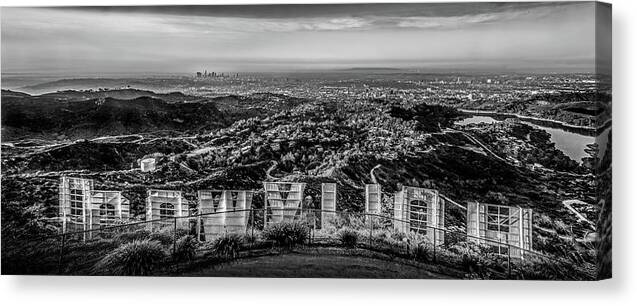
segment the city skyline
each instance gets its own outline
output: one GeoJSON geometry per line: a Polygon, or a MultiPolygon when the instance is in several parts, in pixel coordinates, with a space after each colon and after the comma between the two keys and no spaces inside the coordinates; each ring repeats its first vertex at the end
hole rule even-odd
{"type": "Polygon", "coordinates": [[[127,73],[186,73],[209,68],[218,71],[254,72],[339,69],[358,67],[377,67],[446,70],[537,72],[596,72],[605,69],[606,64],[598,62],[595,56],[603,58],[610,50],[596,50],[596,39],[610,40],[610,37],[595,37],[595,14],[600,8],[592,2],[567,3],[380,4],[320,5],[301,6],[289,5],[84,7],[30,8],[2,8],[2,73],[30,73],[37,72],[67,75],[79,75],[92,72],[108,74],[127,73]]]}

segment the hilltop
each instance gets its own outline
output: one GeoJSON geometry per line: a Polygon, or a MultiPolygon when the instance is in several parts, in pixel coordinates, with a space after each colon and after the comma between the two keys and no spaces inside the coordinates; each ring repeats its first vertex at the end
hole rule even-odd
{"type": "Polygon", "coordinates": [[[136,89],[122,89],[118,90],[88,91],[69,90],[39,95],[32,95],[14,91],[2,90],[2,141],[9,141],[33,137],[56,140],[89,138],[102,136],[157,132],[162,130],[184,132],[195,134],[206,133],[231,124],[236,120],[270,114],[290,105],[296,105],[303,100],[280,95],[266,94],[256,94],[249,96],[229,96],[210,98],[189,96],[178,92],[163,94],[136,89]]]}

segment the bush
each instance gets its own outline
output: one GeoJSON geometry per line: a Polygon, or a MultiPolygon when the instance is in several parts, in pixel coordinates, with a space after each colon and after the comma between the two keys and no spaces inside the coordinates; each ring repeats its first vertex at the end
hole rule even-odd
{"type": "Polygon", "coordinates": [[[413,247],[412,250],[412,254],[415,260],[424,262],[429,261],[429,253],[433,254],[433,250],[431,250],[431,247],[424,243],[419,243],[413,247]]]}
{"type": "Polygon", "coordinates": [[[39,275],[55,273],[58,269],[59,252],[60,242],[58,239],[48,239],[40,241],[31,241],[27,240],[20,243],[6,243],[3,239],[2,243],[1,262],[2,275],[20,274],[32,274],[39,275]]]}
{"type": "Polygon", "coordinates": [[[570,235],[570,228],[566,223],[561,220],[556,220],[558,221],[553,222],[553,227],[559,235],[570,235]]]}
{"type": "Polygon", "coordinates": [[[398,241],[403,241],[404,238],[407,238],[407,235],[405,233],[397,231],[392,231],[390,236],[393,240],[398,241]]]}
{"type": "Polygon", "coordinates": [[[553,224],[553,222],[550,217],[544,214],[537,214],[535,215],[534,216],[534,220],[533,220],[538,226],[549,229],[552,228],[553,224]]]}
{"type": "Polygon", "coordinates": [[[337,236],[342,245],[348,248],[353,248],[357,246],[358,240],[358,234],[357,232],[353,230],[348,228],[345,228],[340,231],[339,231],[337,236]]]}
{"type": "Polygon", "coordinates": [[[263,237],[267,240],[273,241],[280,246],[291,247],[298,244],[303,244],[309,236],[309,229],[306,223],[299,222],[286,222],[274,224],[266,228],[262,233],[263,237]]]}
{"type": "Polygon", "coordinates": [[[175,252],[173,254],[173,259],[177,261],[186,260],[192,260],[196,255],[196,251],[199,245],[199,243],[194,236],[187,235],[182,237],[177,240],[175,252]]]}
{"type": "MultiPolygon", "coordinates": [[[[373,248],[380,251],[393,250],[399,250],[404,248],[404,243],[401,238],[400,240],[396,240],[392,237],[396,236],[396,232],[392,230],[379,230],[373,232],[372,243],[373,248]]],[[[402,234],[403,238],[406,237],[404,234],[402,234]]]]}
{"type": "MultiPolygon", "coordinates": [[[[185,236],[191,235],[191,230],[186,228],[178,227],[175,233],[176,238],[177,236],[177,239],[181,238],[185,236]]],[[[172,231],[171,232],[172,234],[172,231]]]]}
{"type": "Polygon", "coordinates": [[[363,229],[368,227],[368,225],[365,218],[358,215],[358,214],[341,213],[331,218],[325,222],[325,228],[332,233],[336,232],[339,228],[349,227],[355,229],[363,229]]]}
{"type": "Polygon", "coordinates": [[[173,243],[175,234],[173,233],[172,229],[167,227],[157,232],[154,232],[149,235],[149,239],[155,241],[156,241],[165,246],[169,245],[173,243]]]}
{"type": "Polygon", "coordinates": [[[122,245],[109,253],[96,264],[93,268],[93,272],[97,274],[110,275],[128,275],[132,276],[143,275],[151,275],[155,269],[159,267],[164,261],[166,257],[166,253],[159,242],[146,239],[147,240],[136,240],[122,245]]]}
{"type": "Polygon", "coordinates": [[[478,245],[470,242],[466,242],[457,244],[448,249],[452,255],[455,255],[454,262],[464,270],[470,274],[475,274],[481,278],[487,278],[486,276],[489,256],[487,252],[478,245]]]}
{"type": "Polygon", "coordinates": [[[237,256],[243,242],[243,237],[239,235],[235,234],[229,234],[220,237],[213,241],[212,245],[212,249],[214,253],[221,257],[226,258],[234,258],[237,256]]]}
{"type": "Polygon", "coordinates": [[[529,256],[528,258],[514,265],[516,271],[516,275],[519,279],[532,280],[592,280],[593,276],[589,275],[574,263],[572,262],[562,262],[534,256],[529,256]]]}
{"type": "Polygon", "coordinates": [[[123,232],[118,235],[116,239],[117,240],[121,243],[126,243],[131,242],[137,240],[144,240],[149,238],[151,234],[150,231],[143,229],[142,229],[130,232],[123,232]]]}
{"type": "Polygon", "coordinates": [[[246,233],[243,237],[243,241],[247,243],[256,243],[261,235],[260,231],[256,231],[253,233],[249,233],[251,232],[246,233]]]}

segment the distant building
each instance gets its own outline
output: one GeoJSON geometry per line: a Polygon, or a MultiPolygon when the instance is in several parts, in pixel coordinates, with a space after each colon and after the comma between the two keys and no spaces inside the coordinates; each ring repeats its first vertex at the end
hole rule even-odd
{"type": "Polygon", "coordinates": [[[506,255],[510,253],[511,257],[518,258],[523,258],[525,250],[532,250],[532,209],[523,209],[523,208],[473,202],[469,202],[467,206],[467,236],[476,238],[470,239],[476,243],[490,246],[495,253],[506,255]]]}
{"type": "Polygon", "coordinates": [[[305,183],[279,182],[264,182],[265,200],[265,225],[296,220],[302,218],[301,212],[302,204],[304,197],[305,183]]]}
{"type": "Polygon", "coordinates": [[[221,234],[230,233],[245,233],[250,216],[250,211],[252,203],[253,191],[243,190],[198,190],[198,214],[210,214],[198,217],[199,238],[202,230],[206,241],[210,241],[221,234]]]}
{"type": "Polygon", "coordinates": [[[440,244],[444,243],[444,231],[436,229],[444,228],[444,213],[445,205],[444,201],[440,198],[437,190],[417,187],[410,187],[404,186],[400,191],[395,194],[394,203],[394,227],[397,231],[405,233],[411,232],[415,232],[425,236],[431,241],[440,244]]]}

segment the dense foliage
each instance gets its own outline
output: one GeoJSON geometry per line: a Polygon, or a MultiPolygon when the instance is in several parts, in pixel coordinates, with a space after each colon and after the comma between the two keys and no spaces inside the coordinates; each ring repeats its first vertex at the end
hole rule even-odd
{"type": "Polygon", "coordinates": [[[307,224],[303,222],[284,222],[270,225],[263,230],[262,234],[265,239],[275,242],[278,246],[285,247],[292,247],[292,246],[305,243],[307,238],[309,237],[309,228],[307,224]]]}
{"type": "Polygon", "coordinates": [[[229,234],[221,236],[214,240],[210,246],[214,254],[223,258],[231,259],[237,257],[239,251],[244,240],[242,236],[234,234],[229,234]]]}
{"type": "Polygon", "coordinates": [[[390,115],[405,120],[415,120],[417,123],[416,128],[421,131],[428,132],[438,132],[443,128],[451,126],[455,120],[457,120],[460,115],[456,109],[452,107],[441,105],[431,105],[423,103],[424,104],[419,104],[410,109],[406,109],[399,106],[392,106],[390,110],[390,115]]]}
{"type": "Polygon", "coordinates": [[[158,269],[165,260],[167,255],[160,243],[156,241],[146,240],[135,240],[135,241],[124,244],[111,252],[103,258],[94,266],[93,270],[95,274],[108,275],[118,275],[139,276],[150,275],[158,269]]]}
{"type": "Polygon", "coordinates": [[[182,261],[191,260],[195,258],[197,249],[198,249],[199,243],[195,237],[188,235],[180,238],[176,241],[176,245],[175,250],[172,255],[175,261],[182,261]]]}
{"type": "Polygon", "coordinates": [[[353,248],[357,246],[358,240],[358,235],[357,231],[350,229],[346,228],[339,231],[337,236],[342,245],[349,248],[353,248]]]}

